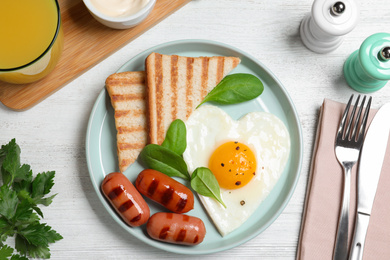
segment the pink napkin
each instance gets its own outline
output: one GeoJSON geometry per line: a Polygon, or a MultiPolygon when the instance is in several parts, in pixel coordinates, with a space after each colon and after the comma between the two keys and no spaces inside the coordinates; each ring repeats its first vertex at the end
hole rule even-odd
{"type": "MultiPolygon", "coordinates": [[[[321,108],[319,118],[315,146],[313,152],[305,205],[297,253],[297,259],[319,260],[324,259],[328,260],[332,259],[334,245],[342,196],[343,182],[343,171],[335,156],[334,149],[335,136],[345,105],[337,102],[325,99],[321,108]]],[[[371,216],[366,241],[363,258],[365,260],[371,259],[375,260],[386,259],[390,259],[390,148],[388,143],[387,149],[371,216]]],[[[356,179],[357,165],[352,169],[351,184],[350,221],[349,244],[352,242],[356,207],[356,179]]],[[[376,110],[371,109],[369,117],[369,123],[373,119],[376,110]]]]}

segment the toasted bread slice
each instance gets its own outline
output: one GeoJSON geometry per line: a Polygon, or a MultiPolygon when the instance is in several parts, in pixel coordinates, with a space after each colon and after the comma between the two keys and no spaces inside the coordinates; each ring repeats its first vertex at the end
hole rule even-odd
{"type": "Polygon", "coordinates": [[[119,163],[119,170],[123,172],[136,160],[140,152],[146,144],[148,136],[146,113],[146,97],[145,72],[140,71],[138,72],[126,72],[111,74],[106,80],[106,88],[110,96],[111,103],[115,111],[115,124],[117,132],[117,151],[119,163]]]}
{"type": "Polygon", "coordinates": [[[188,57],[173,55],[166,55],[155,53],[151,53],[146,59],[145,63],[146,67],[147,82],[149,139],[149,143],[160,144],[163,142],[167,130],[171,122],[176,119],[186,120],[195,108],[212,89],[233,69],[240,63],[240,59],[235,57],[225,57],[221,56],[207,57],[188,57]]]}

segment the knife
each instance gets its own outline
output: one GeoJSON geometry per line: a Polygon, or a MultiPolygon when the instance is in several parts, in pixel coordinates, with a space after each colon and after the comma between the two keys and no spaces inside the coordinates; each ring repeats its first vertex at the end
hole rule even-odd
{"type": "Polygon", "coordinates": [[[349,260],[361,260],[363,255],[364,245],[370,218],[379,179],[386,151],[390,129],[390,122],[389,118],[390,114],[390,103],[384,105],[379,109],[371,123],[366,134],[360,157],[358,175],[357,209],[353,242],[351,245],[349,260]]]}

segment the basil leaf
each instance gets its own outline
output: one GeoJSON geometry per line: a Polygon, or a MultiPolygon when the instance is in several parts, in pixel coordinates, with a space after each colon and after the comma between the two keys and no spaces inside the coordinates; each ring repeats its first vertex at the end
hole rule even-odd
{"type": "Polygon", "coordinates": [[[208,94],[204,99],[197,107],[197,108],[201,105],[206,102],[213,101],[222,104],[234,104],[250,100],[255,98],[262,94],[264,87],[262,82],[255,76],[250,74],[240,73],[229,75],[223,78],[221,82],[212,90],[208,94]]]}
{"type": "Polygon", "coordinates": [[[222,200],[220,196],[220,188],[217,180],[212,172],[208,168],[204,167],[199,167],[192,173],[191,178],[191,185],[192,189],[199,193],[201,195],[213,198],[223,205],[226,209],[226,206],[222,200]]]}
{"type": "Polygon", "coordinates": [[[140,158],[143,163],[147,165],[147,167],[161,172],[171,177],[179,177],[188,180],[190,180],[186,164],[182,157],[165,147],[154,144],[149,144],[142,150],[140,154],[140,158]]]}
{"type": "Polygon", "coordinates": [[[186,148],[186,128],[185,124],[182,120],[178,119],[175,119],[171,124],[167,132],[165,139],[161,145],[162,146],[178,154],[178,155],[182,155],[184,152],[186,148]]]}

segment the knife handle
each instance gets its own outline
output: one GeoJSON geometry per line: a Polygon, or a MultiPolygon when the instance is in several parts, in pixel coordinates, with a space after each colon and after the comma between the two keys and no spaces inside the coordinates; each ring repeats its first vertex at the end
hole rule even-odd
{"type": "Polygon", "coordinates": [[[349,260],[362,260],[365,241],[366,236],[368,228],[370,216],[366,214],[357,212],[356,216],[355,227],[354,235],[352,244],[351,245],[349,260]]]}

